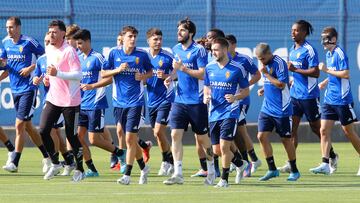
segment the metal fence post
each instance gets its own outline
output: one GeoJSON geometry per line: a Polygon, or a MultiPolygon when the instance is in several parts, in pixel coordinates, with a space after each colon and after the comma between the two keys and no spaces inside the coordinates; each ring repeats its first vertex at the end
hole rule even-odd
{"type": "Polygon", "coordinates": [[[66,25],[73,24],[74,22],[74,15],[75,17],[73,6],[73,0],[64,0],[65,5],[64,7],[64,11],[65,15],[64,16],[64,20],[66,25]]]}
{"type": "Polygon", "coordinates": [[[345,50],[346,53],[346,49],[347,29],[346,31],[347,23],[347,15],[346,0],[340,0],[339,3],[339,42],[340,46],[345,50]]]}
{"type": "Polygon", "coordinates": [[[215,0],[206,0],[206,6],[207,4],[206,10],[207,8],[206,13],[206,31],[210,30],[210,29],[215,27],[215,0]]]}

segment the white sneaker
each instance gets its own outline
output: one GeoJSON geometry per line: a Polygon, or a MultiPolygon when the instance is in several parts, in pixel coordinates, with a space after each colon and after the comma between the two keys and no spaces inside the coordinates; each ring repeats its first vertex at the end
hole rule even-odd
{"type": "Polygon", "coordinates": [[[147,164],[143,170],[141,170],[140,180],[139,178],[139,184],[147,184],[147,177],[150,172],[150,168],[147,164]]]}
{"type": "Polygon", "coordinates": [[[254,174],[257,170],[262,164],[261,160],[260,159],[256,160],[258,161],[252,162],[251,174],[254,174]]]}
{"type": "Polygon", "coordinates": [[[125,185],[129,185],[130,183],[130,176],[124,175],[119,179],[118,178],[117,183],[120,184],[125,185]]]}
{"type": "Polygon", "coordinates": [[[166,185],[170,185],[179,184],[183,184],[184,182],[184,180],[182,176],[174,175],[168,179],[162,182],[166,185]]]}
{"type": "Polygon", "coordinates": [[[71,172],[76,168],[76,165],[74,164],[70,165],[64,165],[64,169],[61,175],[62,176],[70,176],[71,172]]]}
{"type": "Polygon", "coordinates": [[[332,158],[329,159],[330,169],[330,174],[333,174],[337,169],[338,164],[339,156],[340,155],[336,154],[336,157],[332,159],[332,158]]]}
{"type": "Polygon", "coordinates": [[[61,164],[51,164],[51,166],[47,173],[44,175],[43,179],[45,180],[49,180],[51,179],[55,176],[59,174],[62,167],[61,164]]]}
{"type": "Polygon", "coordinates": [[[291,171],[290,163],[287,161],[285,165],[281,167],[277,168],[281,173],[290,173],[291,171]]]}
{"type": "Polygon", "coordinates": [[[310,173],[311,172],[315,174],[322,174],[329,175],[330,173],[330,168],[329,164],[325,163],[321,163],[319,166],[314,168],[310,169],[310,173]]]}
{"type": "Polygon", "coordinates": [[[225,188],[229,187],[229,185],[227,181],[223,179],[220,179],[220,180],[217,185],[213,186],[216,188],[225,188]]]}
{"type": "Polygon", "coordinates": [[[243,174],[248,165],[248,162],[243,160],[242,159],[243,165],[240,167],[236,167],[236,173],[235,182],[236,184],[240,184],[241,179],[243,178],[243,174]]]}
{"type": "Polygon", "coordinates": [[[168,171],[171,164],[167,162],[162,162],[161,165],[160,170],[159,168],[158,176],[166,176],[168,175],[168,171]]]}
{"type": "Polygon", "coordinates": [[[174,171],[174,165],[173,164],[169,164],[169,167],[167,172],[167,176],[169,176],[173,175],[174,171]]]}
{"type": "Polygon", "coordinates": [[[5,165],[4,166],[8,165],[12,162],[15,157],[16,154],[15,151],[10,151],[12,152],[8,152],[8,158],[5,165]]]}
{"type": "Polygon", "coordinates": [[[84,179],[85,179],[86,175],[85,177],[85,172],[81,172],[80,170],[74,170],[74,173],[72,179],[73,182],[79,182],[84,179]]]}
{"type": "Polygon", "coordinates": [[[230,172],[231,173],[236,170],[236,165],[235,164],[231,162],[230,165],[229,173],[230,172]]]}
{"type": "Polygon", "coordinates": [[[47,173],[51,166],[51,159],[49,158],[44,158],[42,161],[43,166],[42,171],[44,174],[47,173]]]}
{"type": "Polygon", "coordinates": [[[13,162],[10,162],[10,163],[4,166],[3,165],[3,169],[9,172],[12,172],[13,173],[18,171],[18,169],[13,162]]]}
{"type": "Polygon", "coordinates": [[[204,184],[207,185],[214,185],[215,180],[216,178],[216,174],[215,173],[211,174],[209,172],[206,178],[205,177],[204,184]]]}

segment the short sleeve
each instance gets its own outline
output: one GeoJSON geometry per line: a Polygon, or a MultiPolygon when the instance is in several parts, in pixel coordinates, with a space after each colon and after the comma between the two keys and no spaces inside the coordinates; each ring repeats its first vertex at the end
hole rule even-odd
{"type": "Polygon", "coordinates": [[[207,53],[205,49],[206,48],[200,47],[198,51],[196,62],[197,62],[197,66],[198,68],[202,68],[206,67],[207,63],[208,63],[207,59],[208,59],[207,53]]]}
{"type": "Polygon", "coordinates": [[[208,73],[209,69],[210,68],[206,67],[204,73],[204,85],[206,86],[210,86],[210,85],[209,76],[208,78],[209,74],[208,73]]]}
{"type": "Polygon", "coordinates": [[[112,49],[109,54],[108,59],[104,61],[103,68],[103,70],[110,70],[114,69],[114,53],[112,49]]]}
{"type": "Polygon", "coordinates": [[[315,67],[319,65],[318,55],[315,49],[311,49],[309,50],[308,51],[308,55],[307,53],[306,59],[308,63],[308,67],[315,67]]]}

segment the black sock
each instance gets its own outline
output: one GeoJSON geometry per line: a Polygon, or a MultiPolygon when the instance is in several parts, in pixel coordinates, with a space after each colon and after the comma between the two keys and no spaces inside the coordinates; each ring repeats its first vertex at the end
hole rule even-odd
{"type": "Polygon", "coordinates": [[[72,154],[68,151],[62,154],[62,155],[64,159],[65,163],[65,165],[72,165],[74,162],[73,158],[73,154],[72,154]]]}
{"type": "Polygon", "coordinates": [[[70,162],[73,163],[74,163],[75,159],[73,150],[69,150],[68,153],[69,151],[69,159],[73,160],[70,162]]]}
{"type": "Polygon", "coordinates": [[[168,160],[168,152],[162,152],[162,162],[167,162],[168,160]]]}
{"type": "Polygon", "coordinates": [[[96,172],[97,172],[97,171],[92,159],[89,159],[89,160],[85,162],[87,166],[91,171],[96,172]]]}
{"type": "Polygon", "coordinates": [[[21,152],[15,152],[15,156],[13,160],[12,161],[17,168],[18,166],[21,155],[21,152]]]}
{"type": "Polygon", "coordinates": [[[242,158],[241,154],[237,151],[234,153],[234,156],[231,162],[237,166],[237,167],[241,167],[243,165],[242,158]]]}
{"type": "Polygon", "coordinates": [[[295,173],[299,172],[296,165],[296,159],[289,161],[291,170],[291,172],[295,173]]]}
{"type": "Polygon", "coordinates": [[[207,171],[207,169],[206,158],[201,158],[199,159],[202,170],[207,171]]]}
{"type": "Polygon", "coordinates": [[[170,164],[174,165],[173,155],[172,154],[171,150],[166,153],[168,153],[167,156],[167,160],[170,164]]]}
{"type": "Polygon", "coordinates": [[[148,146],[145,141],[144,141],[140,139],[139,138],[138,144],[139,144],[141,148],[146,149],[148,146]]]}
{"type": "Polygon", "coordinates": [[[60,164],[59,159],[59,153],[53,153],[55,154],[50,155],[52,154],[49,155],[53,164],[60,164]]]}
{"type": "Polygon", "coordinates": [[[258,158],[256,154],[254,149],[252,149],[248,151],[248,153],[252,161],[255,162],[259,159],[258,158]]]}
{"type": "Polygon", "coordinates": [[[49,156],[44,145],[42,145],[38,146],[38,147],[41,152],[43,156],[43,158],[48,158],[49,156]]]}
{"type": "Polygon", "coordinates": [[[227,168],[223,168],[223,173],[222,171],[221,179],[226,180],[228,183],[229,170],[231,169],[227,168]]]}
{"type": "Polygon", "coordinates": [[[218,155],[214,155],[214,165],[215,171],[221,172],[220,171],[219,166],[219,156],[218,155]]]}
{"type": "Polygon", "coordinates": [[[124,175],[130,176],[131,175],[132,165],[128,165],[127,163],[125,173],[124,175]]]}
{"type": "Polygon", "coordinates": [[[329,164],[329,158],[323,157],[322,158],[322,162],[325,163],[329,164]]]}
{"type": "Polygon", "coordinates": [[[145,163],[143,159],[144,158],[141,158],[137,160],[137,162],[140,168],[140,170],[143,170],[145,167],[145,163]]]}
{"type": "Polygon", "coordinates": [[[336,155],[334,151],[333,147],[330,148],[330,153],[329,154],[331,159],[335,159],[336,157],[336,155]]]}
{"type": "Polygon", "coordinates": [[[84,172],[83,163],[83,151],[82,147],[81,148],[80,146],[78,150],[74,149],[74,155],[76,163],[76,170],[78,170],[82,172],[84,172]]]}
{"type": "Polygon", "coordinates": [[[124,152],[125,151],[118,148],[116,146],[115,149],[113,152],[117,157],[123,156],[124,152]]]}
{"type": "Polygon", "coordinates": [[[273,171],[278,169],[276,167],[275,164],[274,157],[273,156],[266,158],[266,159],[268,166],[269,170],[273,171]]]}
{"type": "Polygon", "coordinates": [[[13,145],[10,140],[7,140],[4,144],[7,148],[9,152],[11,152],[15,150],[14,146],[13,145]]]}
{"type": "Polygon", "coordinates": [[[241,152],[240,152],[243,160],[247,161],[248,162],[249,162],[248,158],[248,154],[246,150],[241,152]]]}

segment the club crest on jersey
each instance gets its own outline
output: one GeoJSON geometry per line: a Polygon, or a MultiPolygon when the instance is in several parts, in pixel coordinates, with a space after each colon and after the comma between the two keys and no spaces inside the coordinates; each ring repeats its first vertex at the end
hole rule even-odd
{"type": "Polygon", "coordinates": [[[227,80],[230,76],[230,72],[228,70],[225,75],[226,77],[227,80]]]}
{"type": "Polygon", "coordinates": [[[190,51],[187,55],[187,59],[190,59],[191,55],[191,53],[190,51]]]}
{"type": "Polygon", "coordinates": [[[90,68],[90,61],[88,61],[86,65],[87,68],[90,68]]]}
{"type": "Polygon", "coordinates": [[[19,46],[19,51],[21,54],[23,50],[23,46],[19,46]]]}
{"type": "Polygon", "coordinates": [[[139,57],[136,57],[135,60],[136,65],[138,65],[140,61],[139,57]]]}
{"type": "Polygon", "coordinates": [[[160,59],[158,63],[159,67],[162,67],[163,65],[163,61],[160,59]]]}
{"type": "Polygon", "coordinates": [[[269,74],[272,74],[273,72],[273,68],[271,67],[269,71],[269,74]]]}
{"type": "Polygon", "coordinates": [[[300,53],[297,53],[296,58],[299,58],[300,57],[300,53]]]}

